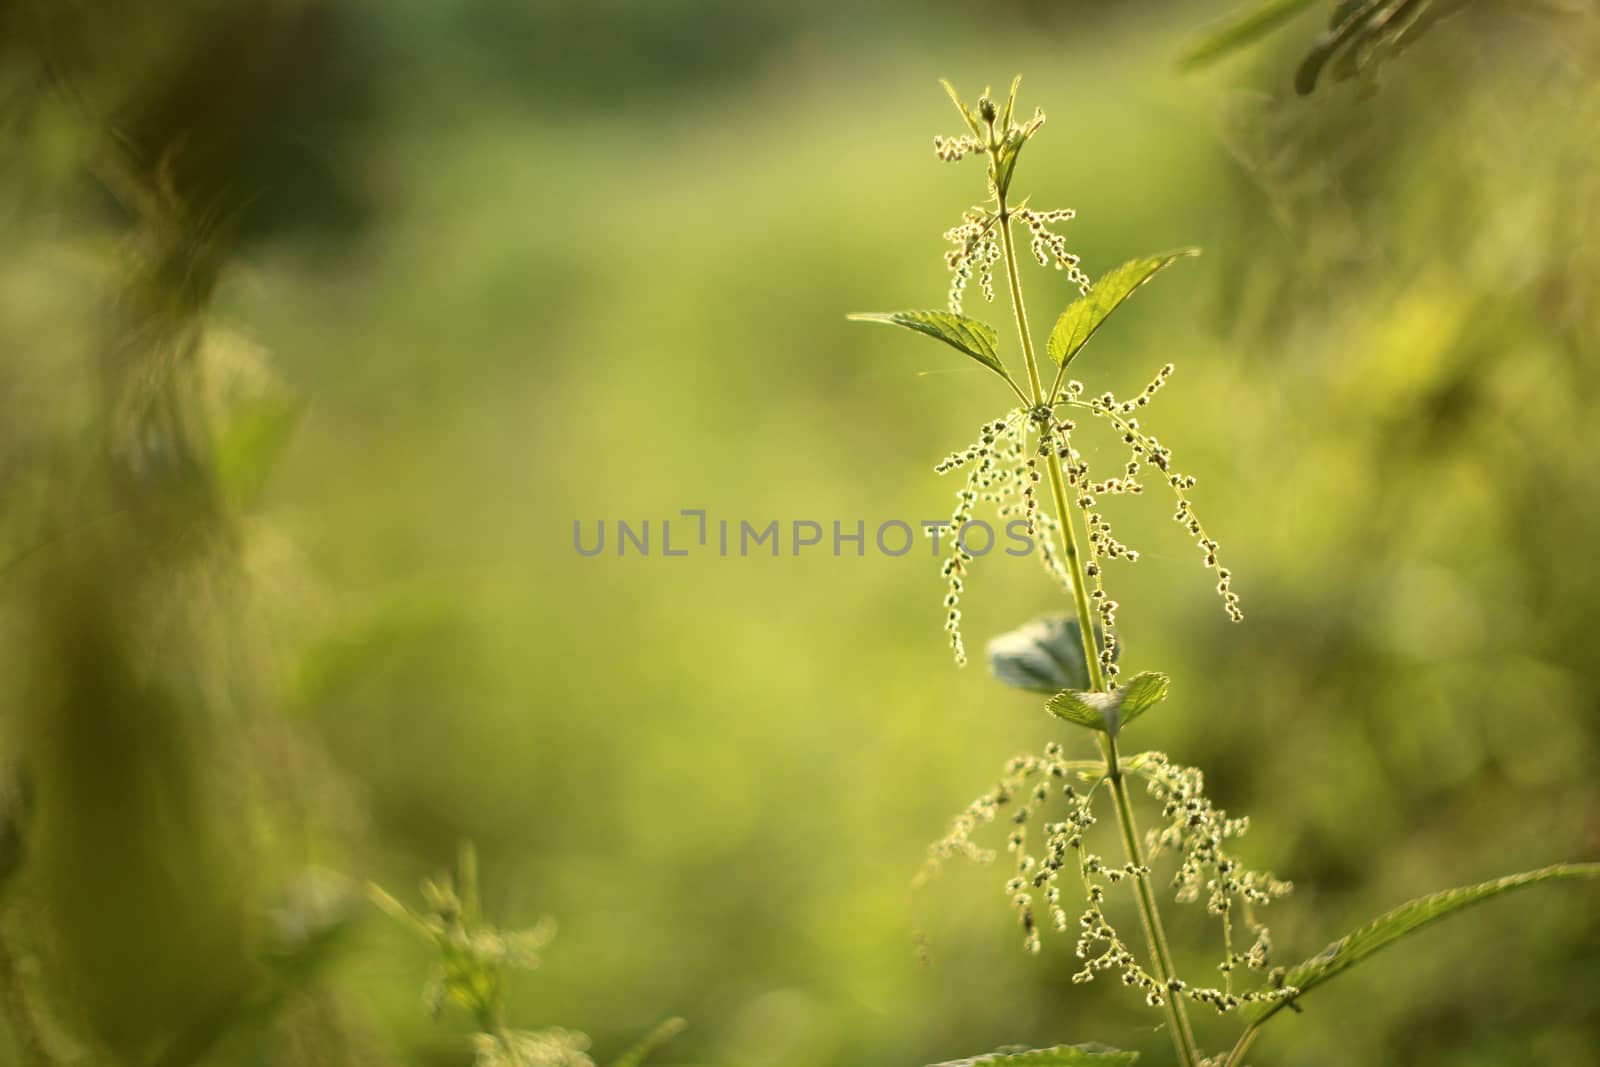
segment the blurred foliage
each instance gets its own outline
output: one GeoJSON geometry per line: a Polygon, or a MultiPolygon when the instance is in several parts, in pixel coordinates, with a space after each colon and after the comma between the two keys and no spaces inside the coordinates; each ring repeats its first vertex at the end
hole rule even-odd
{"type": "MultiPolygon", "coordinates": [[[[1297,882],[1273,925],[1282,954],[1295,959],[1409,896],[1600,851],[1600,669],[1591,650],[1600,584],[1600,477],[1590,451],[1600,279],[1600,33],[1592,4],[1473,2],[1368,76],[1292,95],[1308,36],[1275,32],[1203,76],[1179,74],[1174,59],[1233,4],[790,5],[252,0],[147,5],[0,0],[0,707],[23,802],[6,805],[5,849],[20,856],[0,916],[5,1011],[61,1063],[466,1064],[469,1027],[434,1026],[420,1005],[428,951],[351,899],[348,883],[413,884],[473,838],[495,880],[486,908],[513,927],[555,914],[563,938],[506,1007],[521,1024],[571,1026],[619,1049],[669,1014],[694,1023],[658,1062],[769,1067],[937,1062],[965,1050],[1107,1038],[1161,1062],[1166,1039],[1120,989],[1072,986],[1069,944],[1026,958],[999,902],[1005,871],[954,869],[913,897],[907,886],[947,817],[1006,757],[1065,734],[1036,700],[947,663],[934,558],[577,556],[572,520],[661,519],[691,507],[736,520],[936,518],[949,501],[928,468],[990,411],[981,370],[843,321],[856,307],[937,305],[945,284],[939,237],[968,194],[928,149],[949,108],[934,79],[1001,85],[1018,70],[1051,119],[1030,163],[1038,190],[1080,211],[1068,234],[1096,277],[1129,248],[1206,247],[1100,334],[1072,369],[1093,387],[1135,388],[1170,357],[1179,367],[1162,412],[1244,596],[1245,626],[1228,626],[1164,514],[1113,515],[1146,556],[1121,579],[1126,667],[1169,674],[1174,696],[1140,728],[1181,762],[1205,767],[1219,804],[1254,817],[1248,854],[1297,882]]],[[[1591,888],[1545,888],[1536,908],[1493,904],[1369,963],[1256,1045],[1259,1063],[1600,1064],[1600,914],[1591,888]]],[[[1060,608],[1029,561],[981,560],[967,621],[976,641],[1060,608]]],[[[1038,330],[1074,296],[1030,282],[1038,330]]],[[[1199,924],[1171,931],[1196,970],[1212,949],[1199,924]]]]}
{"type": "MultiPolygon", "coordinates": [[[[1382,63],[1417,42],[1437,21],[1457,12],[1475,0],[1334,0],[1326,31],[1315,42],[1295,72],[1294,86],[1301,95],[1313,92],[1325,69],[1330,68],[1335,79],[1342,81],[1375,72],[1382,63]]],[[[1189,67],[1202,67],[1266,35],[1314,5],[1318,0],[1269,0],[1236,16],[1193,45],[1183,57],[1189,67]]]]}

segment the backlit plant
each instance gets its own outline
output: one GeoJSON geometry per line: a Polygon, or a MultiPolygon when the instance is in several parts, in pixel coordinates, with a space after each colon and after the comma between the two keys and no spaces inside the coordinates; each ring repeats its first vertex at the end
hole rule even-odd
{"type": "MultiPolygon", "coordinates": [[[[510,1026],[505,1017],[512,973],[537,967],[541,952],[555,935],[554,923],[546,919],[527,931],[500,930],[483,917],[479,900],[476,852],[470,845],[462,847],[457,874],[426,881],[421,886],[426,909],[416,912],[376,885],[368,888],[375,903],[430,944],[437,954],[434,971],[425,989],[424,999],[430,1013],[437,1016],[447,1005],[464,1011],[473,1021],[474,1067],[596,1067],[587,1035],[559,1027],[531,1031],[510,1026]]],[[[655,1048],[685,1029],[683,1020],[674,1018],[663,1022],[640,1043],[612,1063],[611,1067],[639,1067],[655,1048]]]]}
{"type": "MultiPolygon", "coordinates": [[[[986,164],[986,197],[945,234],[951,282],[946,309],[857,315],[852,318],[901,326],[941,340],[996,374],[1011,393],[1011,408],[980,427],[976,441],[939,462],[937,473],[966,472],[951,519],[952,543],[943,561],[945,628],[958,665],[966,662],[960,606],[973,557],[961,535],[980,504],[1026,526],[1047,574],[1072,597],[1073,613],[1042,618],[989,643],[993,674],[1006,685],[1046,695],[1045,710],[1094,738],[1094,758],[1073,758],[1060,741],[1009,762],[1000,781],[957,816],[949,833],[931,848],[929,870],[951,855],[987,861],[995,854],[972,839],[986,824],[1005,819],[1012,864],[1005,890],[1029,952],[1039,952],[1049,931],[1066,936],[1080,962],[1075,983],[1113,974],[1164,1015],[1176,1058],[1185,1067],[1237,1067],[1263,1026],[1324,982],[1396,940],[1476,901],[1547,880],[1600,877],[1600,864],[1558,865],[1409,901],[1293,967],[1273,966],[1273,942],[1261,909],[1290,890],[1289,883],[1243,866],[1231,850],[1249,822],[1216,808],[1204,793],[1204,775],[1157,752],[1123,753],[1123,731],[1166,698],[1169,679],[1152,671],[1121,678],[1116,603],[1104,586],[1108,563],[1137,561],[1140,553],[1117,538],[1097,502],[1101,497],[1142,494],[1147,480],[1158,479],[1174,497],[1173,519],[1195,543],[1230,620],[1244,619],[1231,574],[1189,500],[1195,481],[1140,418],[1173,374],[1169,363],[1134,397],[1118,397],[1067,378],[1067,370],[1102,324],[1141,286],[1194,249],[1134,259],[1092,282],[1056,228],[1074,217],[1070,209],[1037,210],[1012,192],[1019,157],[1045,122],[1042,111],[1020,121],[1016,112],[1017,79],[1001,103],[985,92],[971,107],[946,83],[967,131],[933,142],[938,158],[953,163],[970,157],[986,164]],[[1205,980],[1179,975],[1161,916],[1162,885],[1176,903],[1202,905],[1221,927],[1221,959],[1205,980]],[[1077,294],[1047,336],[1044,365],[1035,348],[1025,310],[1017,242],[1024,233],[1039,265],[1064,272],[1077,294]],[[995,300],[995,272],[1003,272],[1025,373],[1019,379],[1000,357],[998,331],[964,312],[963,299],[974,276],[985,300],[995,300]],[[1103,421],[1127,449],[1117,469],[1093,470],[1073,441],[1080,419],[1103,421]],[[1207,1055],[1197,1041],[1189,1010],[1197,1006],[1241,1020],[1240,1034],[1229,1049],[1207,1055]],[[1109,918],[1107,900],[1116,892],[1129,892],[1140,916],[1140,934],[1126,939],[1109,918]],[[1108,806],[1113,814],[1121,856],[1111,859],[1091,851],[1091,829],[1108,806]],[[1156,829],[1140,832],[1130,782],[1142,785],[1160,813],[1156,829]],[[1062,883],[1064,873],[1082,902],[1069,909],[1062,883]]],[[[1131,1063],[1136,1054],[1096,1045],[1064,1045],[1049,1049],[1001,1052],[958,1063],[1034,1066],[1131,1063]]]]}

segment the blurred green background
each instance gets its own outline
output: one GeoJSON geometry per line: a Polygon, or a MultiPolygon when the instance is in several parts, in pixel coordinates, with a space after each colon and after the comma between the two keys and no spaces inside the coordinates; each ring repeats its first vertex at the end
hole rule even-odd
{"type": "MultiPolygon", "coordinates": [[[[0,3],[0,688],[7,745],[3,980],[58,1063],[466,1064],[468,1019],[423,1012],[429,949],[363,901],[369,879],[403,897],[475,841],[490,915],[514,927],[555,915],[561,931],[540,969],[517,979],[510,1019],[586,1030],[603,1062],[668,1015],[691,1020],[658,1062],[749,1067],[921,1064],[1017,1043],[1101,1040],[1169,1061],[1158,1016],[1113,982],[1073,987],[1070,940],[1027,957],[1002,891],[1006,869],[956,866],[913,895],[926,848],[1011,757],[1060,734],[1032,699],[951,665],[940,634],[942,584],[931,556],[579,557],[572,522],[660,520],[692,507],[732,521],[942,518],[954,492],[930,467],[1006,406],[997,383],[947,350],[843,319],[846,312],[943,305],[942,232],[983,195],[980,169],[936,162],[930,138],[959,129],[937,76],[971,93],[1023,73],[1022,107],[1050,114],[1016,181],[1035,206],[1078,209],[1066,232],[1091,275],[1166,247],[1206,247],[1140,295],[1074,367],[1093,389],[1136,390],[1168,359],[1179,369],[1147,421],[1200,481],[1194,500],[1234,573],[1247,621],[1232,627],[1160,498],[1113,503],[1112,520],[1145,559],[1114,572],[1128,668],[1167,671],[1175,696],[1137,740],[1207,769],[1217,803],[1254,820],[1243,856],[1297,883],[1268,919],[1287,964],[1410,895],[1600,851],[1600,667],[1594,654],[1600,503],[1592,421],[1600,330],[1600,16],[1591,4],[1477,2],[1369,77],[1295,97],[1290,75],[1321,27],[1312,14],[1207,73],[1180,73],[1176,57],[1231,5],[1208,2],[924,4],[247,0],[163,5],[0,3]],[[325,929],[338,934],[281,995],[262,999],[261,959],[325,929]]],[[[1574,884],[1491,905],[1392,951],[1272,1025],[1252,1063],[1600,1064],[1600,897],[1574,884]]],[[[980,560],[964,601],[969,647],[1064,603],[1029,560],[980,560]]],[[[1191,975],[1219,952],[1203,915],[1174,911],[1168,920],[1191,975]]],[[[1061,275],[1026,273],[1037,331],[1068,301],[1061,275]]],[[[1203,1045],[1225,1047],[1235,1024],[1198,1016],[1203,1045]]],[[[972,291],[968,312],[1006,323],[972,291]]]]}

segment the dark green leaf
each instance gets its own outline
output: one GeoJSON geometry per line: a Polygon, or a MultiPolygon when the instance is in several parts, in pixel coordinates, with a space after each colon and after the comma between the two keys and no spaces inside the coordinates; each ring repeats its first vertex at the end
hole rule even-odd
{"type": "Polygon", "coordinates": [[[1089,294],[1076,301],[1063,312],[1050,333],[1047,349],[1051,359],[1058,365],[1065,365],[1077,354],[1109,316],[1135,291],[1160,271],[1181,258],[1198,255],[1199,249],[1189,248],[1165,254],[1133,260],[1108,273],[1095,283],[1089,294]]]}
{"type": "Polygon", "coordinates": [[[1337,55],[1333,68],[1336,80],[1348,79],[1394,53],[1421,36],[1432,24],[1461,9],[1467,0],[1345,0],[1335,10],[1328,33],[1318,40],[1299,66],[1295,80],[1296,91],[1303,95],[1313,91],[1325,67],[1337,55]]]}
{"type": "Polygon", "coordinates": [[[1137,1061],[1138,1053],[1120,1050],[1097,1044],[1081,1044],[1031,1050],[1004,1050],[972,1058],[932,1065],[932,1067],[1126,1067],[1137,1061]]]}
{"type": "Polygon", "coordinates": [[[1184,68],[1192,69],[1204,66],[1261,38],[1313,5],[1317,0],[1270,0],[1247,11],[1231,16],[1223,25],[1197,42],[1182,56],[1181,63],[1184,68]]]}
{"type": "Polygon", "coordinates": [[[859,313],[848,316],[851,320],[894,324],[934,337],[956,348],[1003,377],[1007,377],[1005,370],[996,353],[998,336],[993,328],[977,320],[950,312],[930,311],[905,311],[890,313],[859,313]]]}
{"type": "Polygon", "coordinates": [[[1089,689],[1089,674],[1078,623],[1073,616],[1059,614],[1043,617],[993,639],[987,646],[991,672],[997,680],[1009,686],[1031,692],[1055,694],[1065,689],[1089,689]]]}
{"type": "MultiPolygon", "coordinates": [[[[1559,864],[1474,885],[1441,892],[1410,901],[1365,925],[1289,971],[1284,984],[1298,989],[1301,996],[1394,942],[1466,907],[1507,892],[1553,880],[1600,878],[1600,863],[1559,864]]],[[[1253,1008],[1256,1019],[1262,1020],[1276,1013],[1289,1002],[1281,1001],[1253,1008]]]]}
{"type": "Polygon", "coordinates": [[[1067,690],[1058,693],[1047,702],[1047,710],[1062,719],[1115,736],[1125,726],[1165,698],[1169,685],[1167,675],[1151,672],[1145,672],[1135,676],[1117,689],[1110,692],[1067,690]]]}
{"type": "Polygon", "coordinates": [[[1346,3],[1336,10],[1330,30],[1314,44],[1297,69],[1295,77],[1296,93],[1306,95],[1313,91],[1324,66],[1334,54],[1352,42],[1365,28],[1369,21],[1388,0],[1369,0],[1363,3],[1346,3]]]}

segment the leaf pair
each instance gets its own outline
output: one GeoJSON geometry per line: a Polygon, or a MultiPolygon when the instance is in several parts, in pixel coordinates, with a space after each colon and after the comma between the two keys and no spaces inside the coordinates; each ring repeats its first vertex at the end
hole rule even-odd
{"type": "Polygon", "coordinates": [[[1063,690],[1047,701],[1046,709],[1059,718],[1116,737],[1122,729],[1165,698],[1170,682],[1166,675],[1154,672],[1142,672],[1110,692],[1063,690]]]}
{"type": "Polygon", "coordinates": [[[1167,676],[1152,672],[1140,673],[1112,692],[1091,692],[1085,649],[1077,619],[1059,614],[1041,618],[991,640],[987,650],[993,676],[1002,683],[1025,691],[1052,694],[1045,708],[1054,715],[1069,722],[1113,735],[1165,698],[1170,683],[1167,676]]]}
{"type": "MultiPolygon", "coordinates": [[[[1047,351],[1053,362],[1064,368],[1085,345],[1102,324],[1139,288],[1165,268],[1180,259],[1200,254],[1198,249],[1190,248],[1133,260],[1104,275],[1087,294],[1070,305],[1058,319],[1049,336],[1047,351]]],[[[988,368],[1016,388],[997,353],[998,335],[994,328],[978,320],[948,311],[916,310],[887,313],[858,313],[847,316],[853,321],[878,322],[901,326],[943,341],[988,368]]]]}

